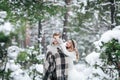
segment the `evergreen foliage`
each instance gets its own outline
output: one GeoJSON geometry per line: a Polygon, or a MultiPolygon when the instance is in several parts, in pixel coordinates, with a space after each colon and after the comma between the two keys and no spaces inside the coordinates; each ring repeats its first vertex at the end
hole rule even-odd
{"type": "Polygon", "coordinates": [[[113,39],[107,43],[103,43],[103,46],[100,47],[105,51],[102,52],[101,58],[106,59],[107,60],[107,64],[111,64],[116,66],[117,68],[117,65],[120,60],[120,43],[117,41],[119,40],[113,39]],[[103,49],[103,48],[104,48],[105,49],[103,49]],[[105,58],[105,56],[106,56],[106,57],[105,58]]]}
{"type": "Polygon", "coordinates": [[[119,74],[120,66],[119,67],[120,63],[120,44],[117,39],[113,39],[109,41],[110,42],[104,43],[102,41],[103,46],[102,44],[101,49],[102,49],[100,57],[102,61],[104,64],[102,65],[100,65],[102,70],[106,73],[110,75],[111,77],[114,76],[115,77],[116,76],[116,80],[118,78],[116,74],[115,76],[114,73],[114,71],[117,70],[119,74]]]}
{"type": "Polygon", "coordinates": [[[6,35],[2,32],[0,32],[0,43],[3,42],[4,43],[8,43],[10,41],[9,36],[6,35]]]}

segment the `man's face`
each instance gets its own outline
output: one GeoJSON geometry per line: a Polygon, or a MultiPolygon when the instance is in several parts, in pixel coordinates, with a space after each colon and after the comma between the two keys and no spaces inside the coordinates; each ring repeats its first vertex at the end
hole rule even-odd
{"type": "Polygon", "coordinates": [[[59,36],[54,36],[53,39],[53,44],[56,45],[58,44],[57,38],[58,40],[59,36]]]}
{"type": "Polygon", "coordinates": [[[55,39],[59,39],[60,36],[58,35],[53,37],[55,39]]]}

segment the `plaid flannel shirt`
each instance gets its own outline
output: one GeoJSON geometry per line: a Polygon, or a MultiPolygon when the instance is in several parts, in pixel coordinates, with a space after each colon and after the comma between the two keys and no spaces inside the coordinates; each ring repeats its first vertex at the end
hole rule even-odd
{"type": "Polygon", "coordinates": [[[58,53],[53,54],[49,51],[46,56],[46,59],[44,65],[44,72],[45,72],[44,76],[44,80],[53,80],[51,78],[52,76],[55,77],[55,80],[67,80],[68,78],[68,63],[69,59],[67,55],[65,55],[58,47],[58,53]]]}

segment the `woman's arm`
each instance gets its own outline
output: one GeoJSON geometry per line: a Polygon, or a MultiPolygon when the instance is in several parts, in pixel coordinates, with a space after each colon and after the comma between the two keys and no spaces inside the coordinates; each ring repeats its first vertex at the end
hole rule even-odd
{"type": "Polygon", "coordinates": [[[69,56],[68,49],[67,51],[65,43],[61,40],[63,39],[59,39],[58,41],[61,49],[62,49],[63,53],[67,55],[68,56],[69,56]]]}

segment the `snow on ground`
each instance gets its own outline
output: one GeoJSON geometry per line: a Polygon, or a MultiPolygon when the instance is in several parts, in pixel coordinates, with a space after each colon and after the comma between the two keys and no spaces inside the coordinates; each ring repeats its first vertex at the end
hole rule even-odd
{"type": "Polygon", "coordinates": [[[9,68],[10,71],[18,71],[16,70],[20,69],[20,65],[19,64],[15,64],[14,60],[9,60],[7,64],[6,65],[6,72],[9,68]]]}
{"type": "Polygon", "coordinates": [[[43,65],[41,64],[37,64],[35,65],[36,71],[38,71],[39,73],[43,73],[43,65]]]}
{"type": "Polygon", "coordinates": [[[80,80],[103,80],[101,79],[99,78],[101,77],[96,77],[92,74],[97,74],[97,73],[102,77],[106,76],[100,68],[96,68],[93,66],[97,63],[101,63],[100,58],[99,60],[99,55],[101,54],[94,52],[92,52],[92,53],[87,56],[86,55],[85,61],[89,64],[82,63],[84,64],[78,64],[74,67],[78,70],[76,71],[79,71],[81,78],[80,80]]]}
{"type": "Polygon", "coordinates": [[[11,73],[10,77],[14,78],[12,79],[15,80],[32,80],[29,75],[22,70],[23,69],[19,69],[11,73]]]}

